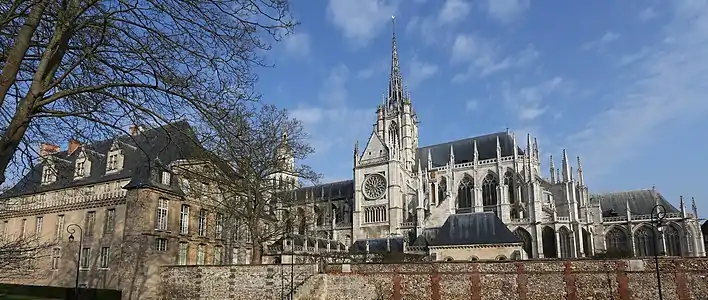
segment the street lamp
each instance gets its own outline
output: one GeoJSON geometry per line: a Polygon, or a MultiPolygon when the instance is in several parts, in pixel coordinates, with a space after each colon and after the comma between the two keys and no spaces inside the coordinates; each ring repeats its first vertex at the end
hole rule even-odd
{"type": "Polygon", "coordinates": [[[68,239],[71,242],[75,241],[74,234],[78,228],[79,234],[79,243],[77,259],[77,266],[75,280],[75,284],[74,299],[79,299],[79,279],[80,271],[81,255],[83,244],[83,231],[82,227],[77,224],[71,224],[67,226],[67,231],[70,235],[68,239]]]}
{"type": "Polygon", "coordinates": [[[659,300],[663,300],[663,296],[662,292],[661,281],[659,266],[659,261],[658,259],[660,247],[659,246],[659,235],[662,230],[663,223],[666,216],[666,211],[665,207],[661,204],[657,204],[652,210],[651,218],[652,222],[656,227],[656,231],[654,231],[655,243],[654,252],[655,269],[657,281],[659,300]]]}

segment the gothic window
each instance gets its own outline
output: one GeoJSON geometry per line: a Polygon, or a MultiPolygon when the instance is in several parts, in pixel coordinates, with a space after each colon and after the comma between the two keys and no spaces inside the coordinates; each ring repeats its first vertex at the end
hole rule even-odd
{"type": "Polygon", "coordinates": [[[608,254],[612,254],[614,256],[625,256],[629,253],[628,249],[629,243],[626,233],[618,227],[614,227],[606,233],[605,238],[607,249],[608,254]]]}
{"type": "Polygon", "coordinates": [[[334,223],[337,224],[341,224],[343,220],[343,209],[334,204],[332,204],[331,207],[331,209],[333,213],[334,219],[334,223]]]}
{"type": "Polygon", "coordinates": [[[386,205],[380,205],[378,206],[370,206],[365,208],[365,215],[364,222],[366,223],[370,223],[383,222],[387,221],[387,216],[386,205]]]}
{"type": "Polygon", "coordinates": [[[437,205],[436,189],[436,184],[431,182],[430,189],[428,192],[428,193],[430,200],[430,204],[433,205],[437,205]]]}
{"type": "Polygon", "coordinates": [[[494,175],[490,173],[484,178],[483,182],[482,191],[484,211],[492,211],[496,213],[496,205],[498,204],[497,193],[498,188],[499,184],[498,181],[494,175]]]}
{"type": "Polygon", "coordinates": [[[529,258],[533,257],[532,244],[532,240],[531,236],[529,232],[523,228],[520,227],[515,230],[514,233],[522,242],[522,245],[524,250],[529,258]]]}
{"type": "Polygon", "coordinates": [[[444,177],[442,177],[439,184],[438,189],[437,198],[437,202],[438,204],[444,201],[445,200],[446,188],[447,190],[446,178],[444,177]]]}
{"type": "Polygon", "coordinates": [[[399,131],[396,122],[391,122],[389,128],[388,134],[390,145],[394,148],[399,148],[399,131]]]}
{"type": "Polygon", "coordinates": [[[695,255],[694,252],[694,237],[693,232],[690,227],[686,227],[688,228],[685,228],[687,256],[691,257],[695,255]]]}
{"type": "Polygon", "coordinates": [[[304,209],[300,207],[300,208],[297,209],[297,219],[299,223],[298,226],[298,234],[305,234],[306,228],[306,218],[304,209]]]}
{"type": "Polygon", "coordinates": [[[572,245],[571,232],[565,227],[561,227],[558,231],[559,242],[560,250],[560,258],[568,258],[572,257],[572,245]]]}
{"type": "Polygon", "coordinates": [[[473,207],[474,191],[474,184],[473,180],[469,175],[465,175],[461,181],[458,190],[457,200],[458,202],[458,212],[463,213],[472,212],[471,208],[473,207]]]}
{"type": "Polygon", "coordinates": [[[322,210],[317,206],[314,207],[314,211],[316,218],[316,224],[317,226],[321,226],[324,225],[324,216],[322,210]]]}
{"type": "Polygon", "coordinates": [[[643,226],[636,230],[634,235],[635,251],[635,255],[639,257],[653,256],[656,252],[656,248],[654,232],[653,228],[648,226],[643,226]]]}
{"type": "Polygon", "coordinates": [[[679,232],[675,225],[669,225],[664,228],[664,235],[666,250],[666,254],[669,256],[682,256],[681,249],[681,240],[679,232]]]}
{"type": "Polygon", "coordinates": [[[504,176],[504,183],[507,187],[507,193],[509,201],[510,204],[514,204],[518,202],[517,195],[518,184],[514,177],[514,175],[511,171],[507,171],[504,176]]]}

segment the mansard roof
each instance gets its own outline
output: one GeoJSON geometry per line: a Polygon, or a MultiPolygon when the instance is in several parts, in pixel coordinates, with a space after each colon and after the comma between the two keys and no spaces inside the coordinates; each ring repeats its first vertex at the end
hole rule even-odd
{"type": "Polygon", "coordinates": [[[652,189],[645,189],[643,190],[635,190],[615,192],[600,194],[595,194],[590,197],[595,201],[601,201],[601,207],[603,211],[603,216],[609,216],[615,214],[618,216],[625,216],[627,212],[627,204],[628,202],[631,215],[650,215],[657,202],[663,205],[668,213],[677,213],[681,211],[675,207],[659,193],[652,189]]]}
{"type": "Polygon", "coordinates": [[[454,214],[449,216],[445,223],[437,232],[429,244],[431,246],[464,245],[512,244],[521,242],[493,212],[480,212],[478,213],[454,214]]]}
{"type": "Polygon", "coordinates": [[[331,200],[335,201],[337,200],[352,199],[354,196],[354,180],[346,180],[342,181],[333,182],[300,188],[286,192],[294,194],[294,199],[301,200],[308,200],[323,201],[325,202],[331,200]]]}
{"type": "MultiPolygon", "coordinates": [[[[501,148],[502,157],[513,156],[513,147],[514,143],[512,135],[508,132],[498,132],[490,134],[479,136],[418,148],[416,156],[416,161],[421,161],[423,169],[427,166],[428,160],[428,152],[430,152],[433,167],[438,167],[446,165],[450,159],[450,153],[451,145],[454,149],[455,163],[474,162],[474,143],[477,142],[478,159],[483,160],[496,158],[497,152],[497,139],[498,137],[501,148]]],[[[519,156],[525,152],[517,145],[519,156]]]]}
{"type": "Polygon", "coordinates": [[[161,172],[166,169],[166,165],[176,160],[197,158],[205,152],[196,140],[196,136],[192,128],[187,121],[179,121],[164,126],[148,129],[136,135],[121,135],[113,138],[84,145],[70,154],[67,150],[51,154],[52,161],[56,164],[57,180],[48,184],[41,184],[43,161],[37,164],[13,187],[1,195],[0,198],[13,197],[61,189],[88,185],[123,179],[132,179],[125,188],[155,186],[179,192],[174,177],[170,186],[162,185],[160,180],[161,172]],[[122,169],[114,173],[106,173],[107,154],[114,144],[123,151],[124,160],[122,169]],[[83,150],[91,162],[91,170],[87,177],[74,180],[75,161],[83,150]]]}

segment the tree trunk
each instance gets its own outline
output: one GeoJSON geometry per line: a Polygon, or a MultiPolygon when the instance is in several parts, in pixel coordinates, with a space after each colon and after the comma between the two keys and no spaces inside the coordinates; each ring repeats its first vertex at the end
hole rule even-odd
{"type": "Polygon", "coordinates": [[[263,248],[261,243],[253,242],[252,245],[252,249],[251,264],[254,265],[262,265],[263,248]]]}

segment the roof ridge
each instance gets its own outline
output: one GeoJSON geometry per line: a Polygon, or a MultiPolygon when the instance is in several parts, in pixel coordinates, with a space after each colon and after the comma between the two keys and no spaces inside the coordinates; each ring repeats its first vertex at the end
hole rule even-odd
{"type": "Polygon", "coordinates": [[[458,139],[456,140],[438,143],[436,144],[419,147],[417,148],[420,149],[427,148],[448,144],[452,144],[452,143],[465,141],[483,138],[486,137],[491,137],[496,136],[501,134],[504,135],[508,133],[505,131],[501,131],[499,132],[491,133],[477,136],[473,136],[465,138],[458,139]]]}

